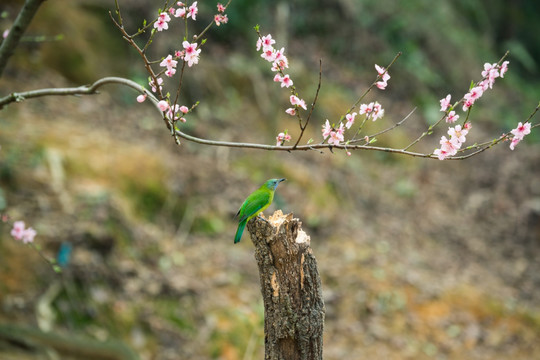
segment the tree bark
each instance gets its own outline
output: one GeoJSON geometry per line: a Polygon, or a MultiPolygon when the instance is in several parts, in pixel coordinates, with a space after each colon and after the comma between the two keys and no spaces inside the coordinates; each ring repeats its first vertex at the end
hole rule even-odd
{"type": "Polygon", "coordinates": [[[265,360],[321,360],[323,348],[323,331],[325,310],[322,295],[321,282],[315,258],[310,247],[310,238],[301,228],[301,222],[290,214],[284,215],[279,209],[268,219],[256,217],[249,221],[247,227],[255,247],[255,257],[258,263],[265,314],[265,360]]]}

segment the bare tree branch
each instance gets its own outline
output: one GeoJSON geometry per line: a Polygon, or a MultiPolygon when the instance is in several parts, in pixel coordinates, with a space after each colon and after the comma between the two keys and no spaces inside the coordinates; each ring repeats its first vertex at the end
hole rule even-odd
{"type": "Polygon", "coordinates": [[[118,84],[130,87],[139,92],[144,93],[152,97],[155,102],[156,100],[153,94],[144,89],[144,87],[133,81],[128,79],[117,77],[106,77],[96,81],[93,84],[70,88],[51,88],[41,89],[23,92],[14,92],[0,99],[0,111],[6,105],[15,102],[21,102],[28,99],[46,96],[87,95],[97,94],[100,87],[107,84],[118,84]]]}
{"type": "Polygon", "coordinates": [[[16,19],[7,36],[0,45],[0,77],[1,77],[9,59],[13,54],[18,45],[20,40],[40,6],[45,0],[27,0],[23,6],[16,19]]]}
{"type": "MultiPolygon", "coordinates": [[[[325,149],[358,150],[380,151],[385,152],[424,158],[437,159],[439,158],[431,153],[424,153],[414,152],[406,150],[375,146],[352,144],[345,144],[336,145],[320,143],[321,144],[313,144],[286,146],[281,146],[251,143],[220,141],[204,139],[190,135],[176,128],[174,131],[174,135],[182,139],[192,142],[210,146],[216,146],[274,151],[304,151],[325,149]]],[[[0,99],[0,110],[6,105],[15,102],[21,102],[28,99],[46,96],[87,95],[97,94],[100,87],[110,84],[117,84],[127,86],[141,93],[147,94],[148,97],[162,116],[165,114],[157,107],[158,100],[153,94],[137,83],[128,79],[117,77],[106,77],[96,81],[92,84],[71,88],[53,88],[34,90],[25,92],[13,93],[0,99]]],[[[490,142],[478,145],[478,150],[468,154],[460,156],[448,157],[447,160],[463,160],[486,150],[508,138],[510,134],[503,134],[501,137],[490,142]]],[[[540,107],[536,107],[526,121],[528,121],[536,114],[540,107]]],[[[396,127],[410,116],[410,114],[405,118],[393,126],[396,127]]],[[[164,117],[164,121],[168,122],[168,118],[164,117]]],[[[535,124],[533,128],[539,126],[540,124],[535,124]]]]}

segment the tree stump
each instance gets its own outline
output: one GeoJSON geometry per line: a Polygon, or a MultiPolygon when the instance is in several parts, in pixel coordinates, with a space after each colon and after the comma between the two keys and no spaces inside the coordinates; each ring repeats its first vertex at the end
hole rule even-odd
{"type": "Polygon", "coordinates": [[[323,331],[325,310],[322,295],[321,282],[315,258],[310,247],[310,238],[301,228],[301,222],[290,214],[284,215],[279,209],[268,219],[256,217],[249,221],[247,227],[255,247],[255,257],[258,263],[265,314],[265,360],[322,360],[323,342],[323,331]]]}

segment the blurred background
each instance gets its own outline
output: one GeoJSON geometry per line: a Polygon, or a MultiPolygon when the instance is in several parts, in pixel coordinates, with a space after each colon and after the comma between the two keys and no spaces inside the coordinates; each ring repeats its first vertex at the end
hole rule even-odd
{"type": "MultiPolygon", "coordinates": [[[[130,357],[127,346],[144,359],[262,359],[264,354],[263,309],[253,248],[248,236],[233,246],[236,221],[232,218],[246,196],[268,178],[285,177],[267,214],[278,208],[301,219],[319,265],[326,307],[324,359],[540,359],[540,134],[535,130],[512,152],[505,143],[465,161],[437,161],[370,152],[280,153],[208,147],[186,142],[177,147],[149,102],[137,104],[135,91],[110,85],[95,96],[42,98],[9,105],[0,112],[0,211],[38,231],[35,241],[47,258],[61,256],[64,271],[58,275],[35,251],[10,238],[11,223],[0,224],[0,359],[98,359],[120,354],[130,357]]],[[[478,81],[485,62],[495,63],[509,50],[509,72],[473,107],[468,144],[491,140],[525,120],[540,100],[540,2],[532,0],[513,1],[417,0],[264,1],[233,0],[227,11],[229,23],[209,30],[199,64],[187,70],[181,104],[201,103],[183,126],[185,131],[202,138],[274,144],[276,134],[287,128],[295,141],[298,124],[283,112],[288,106],[288,93],[272,81],[273,75],[255,49],[257,23],[263,34],[271,33],[289,57],[291,77],[305,102],[313,101],[322,58],[322,88],[307,138],[318,140],[325,119],[336,122],[375,79],[374,63],[386,66],[400,50],[403,54],[393,66],[387,91],[372,90],[365,101],[379,101],[386,111],[384,118],[368,126],[368,134],[389,126],[417,108],[405,125],[379,138],[377,145],[402,148],[441,117],[439,100],[450,93],[454,101],[467,92],[471,80],[478,81]]],[[[103,76],[123,76],[147,85],[147,76],[137,54],[124,42],[107,14],[114,9],[114,0],[48,1],[42,6],[0,81],[0,96],[16,91],[87,84],[103,76]]],[[[127,27],[134,33],[144,20],[154,19],[161,1],[119,0],[127,27]]],[[[169,30],[156,38],[149,53],[155,60],[181,47],[184,26],[174,18],[169,30]]],[[[205,28],[216,12],[216,2],[199,1],[197,22],[189,21],[191,35],[205,28]]],[[[23,1],[6,0],[0,5],[2,31],[10,27],[23,1]]],[[[414,149],[431,153],[447,129],[443,125],[414,149]]]]}

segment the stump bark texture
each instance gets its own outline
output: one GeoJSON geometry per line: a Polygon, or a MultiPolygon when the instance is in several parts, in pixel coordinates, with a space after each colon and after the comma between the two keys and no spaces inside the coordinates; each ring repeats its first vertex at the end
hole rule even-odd
{"type": "Polygon", "coordinates": [[[310,246],[310,237],[301,229],[301,222],[290,214],[284,215],[279,209],[270,218],[256,217],[249,221],[247,227],[255,247],[255,256],[259,270],[265,313],[265,360],[314,360],[322,359],[324,318],[325,312],[320,278],[315,257],[310,246]]]}

